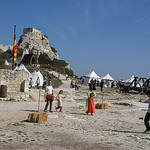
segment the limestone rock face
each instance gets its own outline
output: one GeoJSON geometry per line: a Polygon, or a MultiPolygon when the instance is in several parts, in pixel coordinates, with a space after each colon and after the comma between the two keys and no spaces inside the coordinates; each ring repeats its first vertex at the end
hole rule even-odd
{"type": "MultiPolygon", "coordinates": [[[[48,37],[43,35],[40,30],[33,28],[24,28],[23,31],[23,35],[21,35],[17,45],[17,59],[15,62],[17,64],[21,63],[26,53],[27,54],[34,54],[35,58],[36,56],[37,63],[42,64],[48,64],[54,67],[64,67],[70,69],[70,64],[68,63],[64,60],[60,60],[56,49],[55,51],[55,48],[51,47],[49,43],[48,37]]],[[[10,63],[12,63],[13,61],[13,45],[4,45],[0,44],[0,64],[3,64],[4,60],[6,60],[10,63]]],[[[24,63],[28,64],[30,63],[26,62],[24,63]]]]}
{"type": "Polygon", "coordinates": [[[18,49],[17,47],[18,53],[20,57],[19,59],[21,60],[24,56],[25,54],[29,54],[34,53],[37,58],[42,54],[47,54],[47,55],[50,59],[52,61],[55,59],[59,59],[59,57],[57,53],[58,52],[53,52],[50,46],[48,39],[48,37],[43,35],[40,30],[33,28],[24,28],[23,31],[23,35],[20,36],[20,39],[18,43],[18,49]]]}

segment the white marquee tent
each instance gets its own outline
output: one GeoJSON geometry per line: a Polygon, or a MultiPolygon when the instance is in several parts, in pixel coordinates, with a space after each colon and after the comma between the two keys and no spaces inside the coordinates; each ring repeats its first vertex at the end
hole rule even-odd
{"type": "Polygon", "coordinates": [[[125,81],[123,81],[129,83],[133,82],[134,78],[134,75],[132,76],[128,79],[125,81]]]}
{"type": "Polygon", "coordinates": [[[9,64],[7,60],[5,60],[4,65],[8,66],[9,64]]]}
{"type": "Polygon", "coordinates": [[[109,72],[106,76],[102,77],[103,80],[108,80],[113,81],[114,79],[110,76],[109,72]]]}
{"type": "MultiPolygon", "coordinates": [[[[127,85],[126,86],[132,83],[131,86],[135,86],[134,83],[131,82],[133,82],[134,78],[135,80],[134,76],[133,74],[130,78],[124,81],[121,82],[125,84],[123,85],[127,85]]],[[[140,87],[141,84],[141,87],[143,83],[140,82],[140,83],[136,85],[136,87],[140,87]],[[139,86],[139,84],[140,84],[140,85],[139,86]]]]}
{"type": "Polygon", "coordinates": [[[28,72],[29,76],[30,79],[32,76],[31,74],[23,64],[19,65],[21,66],[15,68],[14,70],[16,71],[21,70],[26,70],[24,71],[28,72]]]}
{"type": "Polygon", "coordinates": [[[95,80],[99,80],[100,82],[101,79],[102,78],[98,76],[95,72],[96,71],[92,71],[90,74],[86,75],[84,75],[82,79],[84,79],[84,84],[87,85],[90,81],[91,79],[95,80]]]}
{"type": "Polygon", "coordinates": [[[34,71],[32,74],[33,87],[34,86],[36,86],[36,83],[38,76],[40,80],[40,86],[43,86],[43,76],[40,71],[34,71]]]}
{"type": "Polygon", "coordinates": [[[103,77],[102,76],[102,80],[104,80],[104,84],[105,82],[104,87],[111,87],[112,84],[114,80],[110,75],[109,73],[103,77]]]}

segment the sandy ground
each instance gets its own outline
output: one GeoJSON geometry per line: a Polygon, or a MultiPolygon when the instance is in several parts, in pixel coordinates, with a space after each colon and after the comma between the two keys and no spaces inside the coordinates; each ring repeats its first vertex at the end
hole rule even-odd
{"type": "MultiPolygon", "coordinates": [[[[150,134],[144,134],[143,132],[145,129],[143,122],[143,120],[139,120],[139,117],[144,117],[147,109],[147,104],[138,103],[138,99],[142,98],[146,99],[146,96],[139,95],[135,94],[121,94],[117,93],[113,90],[104,89],[103,93],[100,92],[100,88],[96,90],[97,96],[95,99],[95,103],[101,102],[103,101],[109,104],[109,109],[105,110],[100,109],[96,109],[94,116],[84,114],[86,110],[85,106],[85,102],[87,98],[86,94],[89,88],[85,86],[80,87],[78,91],[70,87],[70,80],[66,81],[64,76],[60,75],[64,85],[53,91],[56,96],[60,89],[64,90],[64,95],[66,96],[63,100],[63,112],[55,112],[55,106],[56,100],[54,100],[53,105],[53,113],[48,113],[48,122],[44,123],[45,124],[30,123],[26,121],[30,112],[33,112],[38,110],[39,91],[35,89],[31,89],[30,93],[34,101],[28,102],[6,102],[4,101],[0,102],[0,150],[59,150],[104,150],[149,150],[150,144],[150,134]],[[132,105],[120,105],[124,102],[132,105]],[[112,104],[116,102],[118,104],[112,104]]],[[[40,111],[43,111],[45,105],[44,98],[44,91],[42,91],[40,97],[41,102],[40,105],[40,111]]]]}

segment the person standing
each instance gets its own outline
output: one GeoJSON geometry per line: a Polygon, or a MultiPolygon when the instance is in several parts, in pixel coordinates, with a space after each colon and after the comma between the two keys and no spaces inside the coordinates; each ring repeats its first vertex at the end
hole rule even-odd
{"type": "Polygon", "coordinates": [[[40,82],[40,78],[38,77],[36,81],[37,87],[38,90],[39,88],[40,82]]]}
{"type": "Polygon", "coordinates": [[[103,89],[104,83],[102,79],[100,83],[101,91],[102,93],[103,89]]]}
{"type": "Polygon", "coordinates": [[[57,94],[56,98],[58,102],[57,107],[55,107],[56,112],[57,110],[58,109],[60,108],[60,112],[62,112],[62,98],[66,97],[64,96],[63,95],[63,90],[60,90],[58,96],[57,94]]]}
{"type": "Polygon", "coordinates": [[[92,116],[94,112],[95,113],[94,99],[95,95],[92,91],[90,94],[90,96],[88,95],[89,96],[86,106],[87,104],[87,111],[86,112],[88,116],[88,113],[91,113],[92,116]]]}
{"type": "Polygon", "coordinates": [[[74,88],[74,80],[72,79],[70,84],[70,88],[74,88]]]}
{"type": "Polygon", "coordinates": [[[66,74],[66,81],[68,78],[68,74],[66,74]]]}
{"type": "MultiPolygon", "coordinates": [[[[145,133],[150,133],[150,123],[149,125],[150,117],[150,91],[149,89],[146,93],[147,97],[148,95],[148,100],[147,100],[142,103],[149,103],[148,109],[144,119],[144,122],[146,129],[144,132],[145,133]]],[[[139,102],[142,102],[142,100],[139,100],[139,102]]]]}
{"type": "Polygon", "coordinates": [[[82,79],[82,84],[84,84],[84,79],[82,79]]]}
{"type": "Polygon", "coordinates": [[[48,112],[47,111],[48,106],[50,103],[49,112],[52,112],[52,103],[54,99],[53,94],[53,88],[51,84],[51,81],[49,80],[48,84],[45,89],[45,101],[47,102],[45,106],[44,112],[48,112]]]}
{"type": "Polygon", "coordinates": [[[46,87],[46,76],[44,76],[43,86],[42,89],[45,89],[46,87]]]}
{"type": "Polygon", "coordinates": [[[29,83],[29,84],[32,89],[33,83],[33,81],[31,77],[29,83]]]}
{"type": "Polygon", "coordinates": [[[77,89],[79,88],[78,81],[75,81],[75,90],[79,90],[77,89]]]}
{"type": "Polygon", "coordinates": [[[58,79],[60,79],[60,73],[58,73],[58,79]]]}
{"type": "Polygon", "coordinates": [[[89,90],[92,91],[93,89],[93,83],[92,85],[93,79],[91,79],[89,85],[89,90]]]}

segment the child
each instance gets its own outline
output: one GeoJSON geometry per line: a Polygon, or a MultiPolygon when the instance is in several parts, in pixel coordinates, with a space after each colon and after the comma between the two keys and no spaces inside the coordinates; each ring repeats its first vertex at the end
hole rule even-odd
{"type": "Polygon", "coordinates": [[[94,99],[95,95],[93,92],[91,94],[90,92],[90,97],[88,99],[88,104],[87,102],[88,110],[86,111],[87,115],[89,113],[91,113],[92,116],[94,112],[95,113],[94,99]]]}
{"type": "MultiPolygon", "coordinates": [[[[144,122],[146,129],[144,132],[145,133],[150,133],[150,126],[149,122],[150,118],[150,91],[149,89],[146,93],[147,97],[148,95],[148,100],[147,100],[142,103],[149,103],[148,109],[146,114],[145,117],[144,122]]],[[[138,102],[143,102],[141,100],[138,102]]]]}
{"type": "Polygon", "coordinates": [[[57,107],[55,107],[56,112],[58,108],[59,109],[60,107],[60,112],[62,112],[62,98],[63,98],[65,97],[61,94],[63,94],[63,90],[60,90],[58,96],[57,94],[56,98],[58,102],[57,107]]]}

